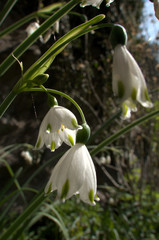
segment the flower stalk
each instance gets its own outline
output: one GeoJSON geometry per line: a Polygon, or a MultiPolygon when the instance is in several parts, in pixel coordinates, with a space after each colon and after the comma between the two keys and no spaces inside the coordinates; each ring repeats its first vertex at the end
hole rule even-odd
{"type": "Polygon", "coordinates": [[[75,100],[68,95],[60,91],[53,89],[51,89],[43,87],[44,88],[29,88],[24,89],[24,92],[46,92],[62,96],[63,97],[70,101],[77,109],[80,114],[82,120],[82,124],[86,123],[86,120],[84,114],[82,110],[75,100]]]}

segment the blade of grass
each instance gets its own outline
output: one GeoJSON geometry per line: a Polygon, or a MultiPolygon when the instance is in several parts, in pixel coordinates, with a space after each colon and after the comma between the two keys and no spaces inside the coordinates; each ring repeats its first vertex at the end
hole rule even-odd
{"type": "Polygon", "coordinates": [[[37,209],[46,198],[43,192],[40,192],[33,200],[24,211],[19,217],[17,217],[15,221],[10,225],[8,229],[5,230],[0,237],[1,240],[6,240],[10,239],[13,235],[21,226],[22,223],[25,227],[25,224],[28,219],[37,209]]]}
{"type": "Polygon", "coordinates": [[[30,80],[34,78],[38,75],[45,72],[48,68],[56,56],[72,41],[76,39],[84,34],[85,34],[85,30],[88,29],[88,31],[90,31],[89,28],[90,26],[99,22],[104,19],[105,15],[101,14],[82,24],[74,28],[67,33],[57,41],[40,57],[26,72],[23,76],[23,79],[21,79],[21,83],[23,81],[24,83],[27,79],[31,79],[30,80]]]}
{"type": "Polygon", "coordinates": [[[22,225],[20,229],[18,230],[13,239],[14,240],[18,239],[18,238],[24,231],[26,228],[27,230],[31,227],[43,217],[46,217],[50,219],[58,225],[61,231],[62,231],[65,238],[65,239],[69,240],[70,239],[68,233],[68,232],[61,217],[57,211],[56,210],[56,214],[57,218],[48,213],[48,211],[51,209],[49,208],[44,207],[43,209],[39,210],[39,212],[34,215],[36,216],[34,216],[22,225]]]}
{"type": "Polygon", "coordinates": [[[70,239],[68,233],[67,229],[65,228],[64,228],[63,224],[61,224],[59,220],[51,215],[46,213],[43,213],[43,215],[53,221],[59,226],[63,233],[63,235],[64,235],[66,240],[69,240],[70,239]]]}
{"type": "Polygon", "coordinates": [[[26,199],[24,194],[21,190],[21,187],[18,181],[14,176],[15,176],[13,171],[12,170],[12,169],[8,163],[7,162],[7,161],[1,158],[0,161],[1,162],[3,162],[5,164],[8,171],[11,177],[13,178],[16,188],[21,191],[21,195],[23,200],[24,200],[24,203],[26,203],[26,199]]]}
{"type": "Polygon", "coordinates": [[[0,27],[11,10],[18,0],[8,0],[0,14],[0,27]]]}
{"type": "Polygon", "coordinates": [[[50,201],[50,204],[46,203],[44,203],[44,206],[46,206],[46,208],[50,209],[55,215],[59,220],[63,226],[65,228],[66,228],[63,220],[61,216],[52,204],[52,201],[50,201]]]}
{"type": "Polygon", "coordinates": [[[23,187],[25,188],[21,188],[21,190],[17,189],[17,190],[14,191],[7,195],[4,199],[0,201],[0,207],[2,205],[15,195],[17,193],[21,191],[22,190],[23,191],[28,191],[38,194],[38,191],[36,189],[27,187],[23,187]]]}
{"type": "Polygon", "coordinates": [[[4,158],[9,154],[17,149],[21,147],[31,147],[31,145],[22,143],[23,144],[13,144],[8,146],[7,145],[5,149],[4,147],[1,151],[5,152],[0,156],[0,160],[2,158],[4,158]],[[11,150],[8,150],[9,149],[11,150]]]}
{"type": "Polygon", "coordinates": [[[31,20],[37,17],[43,17],[43,14],[50,13],[55,10],[59,8],[64,4],[62,3],[54,3],[44,8],[30,14],[21,19],[10,26],[6,28],[2,31],[0,33],[0,38],[12,32],[20,27],[31,20]]]}
{"type": "Polygon", "coordinates": [[[90,152],[92,156],[93,156],[100,152],[103,148],[117,139],[122,135],[128,132],[133,128],[136,126],[141,124],[145,122],[146,121],[150,120],[152,118],[157,117],[155,116],[159,115],[159,109],[158,109],[154,111],[152,111],[149,113],[143,116],[129,124],[125,127],[120,130],[106,139],[98,145],[90,152]]]}
{"type": "MultiPolygon", "coordinates": [[[[20,175],[23,169],[21,166],[16,173],[14,175],[8,182],[0,192],[0,197],[2,200],[3,195],[7,192],[14,183],[16,180],[20,175]]],[[[1,206],[1,201],[0,204],[1,206]]]]}
{"type": "Polygon", "coordinates": [[[11,54],[4,60],[0,66],[0,76],[1,76],[12,66],[15,61],[15,59],[13,56],[13,55],[17,58],[19,58],[34,42],[38,39],[40,35],[44,33],[59,19],[68,12],[79,3],[80,3],[81,0],[72,0],[50,17],[32,34],[22,43],[14,50],[12,54],[11,54]]]}
{"type": "MultiPolygon", "coordinates": [[[[61,157],[63,154],[63,152],[61,152],[61,153],[56,156],[55,156],[42,164],[28,179],[23,185],[21,189],[25,188],[32,180],[33,179],[41,172],[44,168],[45,167],[49,164],[56,159],[61,157]]],[[[0,219],[1,222],[2,220],[6,215],[13,204],[16,200],[20,193],[20,190],[15,196],[8,204],[4,210],[2,214],[1,212],[0,219]]]]}

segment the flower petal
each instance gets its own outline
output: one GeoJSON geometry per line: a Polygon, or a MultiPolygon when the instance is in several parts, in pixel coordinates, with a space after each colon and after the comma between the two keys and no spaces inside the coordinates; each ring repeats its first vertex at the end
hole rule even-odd
{"type": "Polygon", "coordinates": [[[54,109],[56,117],[61,124],[62,124],[66,127],[72,130],[78,129],[79,128],[76,117],[75,116],[71,111],[61,106],[54,106],[54,109]]]}
{"type": "Polygon", "coordinates": [[[85,145],[83,145],[83,151],[85,154],[86,167],[85,178],[82,187],[79,189],[80,197],[81,200],[92,205],[95,205],[94,198],[95,200],[97,184],[95,168],[91,157],[85,145]]]}
{"type": "Polygon", "coordinates": [[[99,8],[101,3],[102,3],[103,0],[84,0],[81,4],[80,6],[83,7],[90,5],[95,6],[93,7],[99,8]]]}
{"type": "Polygon", "coordinates": [[[36,148],[42,148],[44,144],[53,151],[59,147],[60,147],[63,142],[64,141],[67,145],[72,146],[75,144],[76,135],[76,131],[74,131],[80,128],[80,127],[77,122],[77,120],[74,114],[69,110],[63,107],[55,105],[56,106],[51,107],[41,123],[38,137],[36,145],[36,148]],[[64,129],[67,128],[67,130],[64,129]]]}
{"type": "Polygon", "coordinates": [[[74,146],[76,142],[76,138],[77,130],[72,130],[65,128],[62,129],[64,130],[59,132],[61,133],[59,133],[62,140],[63,141],[68,145],[70,146],[74,146]]]}
{"type": "Polygon", "coordinates": [[[83,182],[85,171],[85,167],[86,165],[84,160],[82,151],[81,144],[76,144],[76,145],[69,149],[63,156],[53,170],[51,177],[45,189],[45,192],[47,192],[49,188],[50,183],[52,183],[52,191],[56,189],[58,190],[58,197],[61,198],[65,195],[65,200],[69,198],[78,191],[81,186],[83,182]],[[69,188],[66,195],[66,193],[65,189],[66,183],[66,181],[69,182],[69,188]]]}

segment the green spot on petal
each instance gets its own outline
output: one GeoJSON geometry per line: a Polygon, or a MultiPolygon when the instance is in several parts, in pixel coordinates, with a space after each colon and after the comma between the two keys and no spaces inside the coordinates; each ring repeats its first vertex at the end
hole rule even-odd
{"type": "Polygon", "coordinates": [[[137,91],[134,87],[131,94],[131,97],[134,102],[136,100],[137,92],[137,91]]]}
{"type": "Polygon", "coordinates": [[[144,94],[147,101],[151,101],[150,100],[147,89],[145,89],[144,94]]]}
{"type": "Polygon", "coordinates": [[[94,198],[93,189],[91,189],[89,193],[89,199],[91,203],[94,203],[94,198]]]}
{"type": "Polygon", "coordinates": [[[47,132],[50,133],[52,128],[50,122],[47,126],[47,132]]]}
{"type": "Polygon", "coordinates": [[[55,142],[53,140],[51,143],[51,151],[54,151],[55,149],[55,142]]]}
{"type": "Polygon", "coordinates": [[[48,194],[51,192],[52,188],[52,183],[50,183],[49,186],[47,193],[48,194]]]}
{"type": "Polygon", "coordinates": [[[72,146],[74,146],[74,141],[72,136],[68,134],[68,139],[72,146]]]}
{"type": "Polygon", "coordinates": [[[126,116],[128,111],[128,106],[124,104],[123,105],[123,112],[124,116],[126,116]]]}
{"type": "Polygon", "coordinates": [[[73,126],[74,127],[78,127],[78,123],[77,123],[76,119],[72,118],[71,122],[73,126]]]}
{"type": "Polygon", "coordinates": [[[118,81],[118,97],[121,98],[123,97],[125,92],[125,88],[122,82],[123,81],[118,81]]]}
{"type": "Polygon", "coordinates": [[[98,201],[100,201],[100,199],[97,195],[96,193],[95,198],[95,200],[98,201]]]}
{"type": "Polygon", "coordinates": [[[41,138],[40,136],[37,142],[36,147],[37,148],[39,148],[41,143],[41,138]]]}
{"type": "Polygon", "coordinates": [[[68,178],[62,188],[61,198],[63,201],[66,197],[68,193],[69,189],[69,181],[68,178]]]}

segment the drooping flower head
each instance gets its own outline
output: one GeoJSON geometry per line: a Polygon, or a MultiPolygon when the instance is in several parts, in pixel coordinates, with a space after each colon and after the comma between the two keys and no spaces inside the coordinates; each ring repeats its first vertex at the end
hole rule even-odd
{"type": "Polygon", "coordinates": [[[40,26],[38,22],[34,22],[30,23],[28,27],[27,26],[26,31],[28,35],[29,36],[37,30],[40,26]]]}
{"type": "Polygon", "coordinates": [[[37,150],[38,149],[42,148],[44,144],[52,151],[53,151],[59,147],[60,147],[63,142],[64,142],[68,145],[72,146],[75,144],[75,140],[77,129],[81,128],[80,127],[77,122],[77,120],[74,114],[69,110],[61,106],[56,105],[50,108],[50,109],[44,118],[40,126],[40,128],[36,145],[37,150]]]}
{"type": "Polygon", "coordinates": [[[138,102],[144,107],[151,108],[153,105],[149,98],[146,84],[145,79],[137,63],[126,47],[127,35],[125,38],[125,43],[124,40],[124,35],[126,32],[124,28],[122,32],[122,27],[118,25],[117,24],[116,29],[115,29],[111,38],[114,48],[113,69],[112,78],[112,82],[113,90],[114,94],[118,96],[121,100],[122,104],[122,118],[125,119],[130,117],[131,115],[131,111],[137,111],[136,102],[138,102]],[[119,35],[115,34],[116,30],[119,35]],[[120,34],[123,32],[123,35],[120,34]]]}
{"type": "Polygon", "coordinates": [[[85,145],[83,144],[77,143],[77,144],[70,148],[61,158],[53,170],[50,178],[47,184],[45,189],[45,193],[48,193],[57,190],[57,197],[64,201],[68,199],[74,195],[74,194],[78,194],[80,195],[80,199],[85,202],[92,205],[96,205],[94,200],[98,200],[98,198],[96,194],[97,183],[96,178],[96,174],[93,162],[91,157],[85,145]]]}
{"type": "Polygon", "coordinates": [[[95,200],[99,200],[96,193],[97,189],[96,171],[91,157],[88,150],[84,144],[88,139],[90,134],[90,130],[87,124],[83,124],[81,129],[77,130],[77,135],[76,144],[67,151],[61,158],[56,165],[53,170],[50,178],[45,188],[45,194],[49,193],[57,189],[57,197],[64,201],[69,198],[75,194],[79,194],[82,201],[87,203],[91,205],[95,205],[95,200]]]}
{"type": "MultiPolygon", "coordinates": [[[[81,4],[81,7],[85,7],[86,6],[91,5],[97,8],[99,8],[103,0],[83,0],[81,4]]],[[[109,7],[110,6],[110,2],[111,3],[115,0],[106,0],[106,6],[109,7]]]]}

